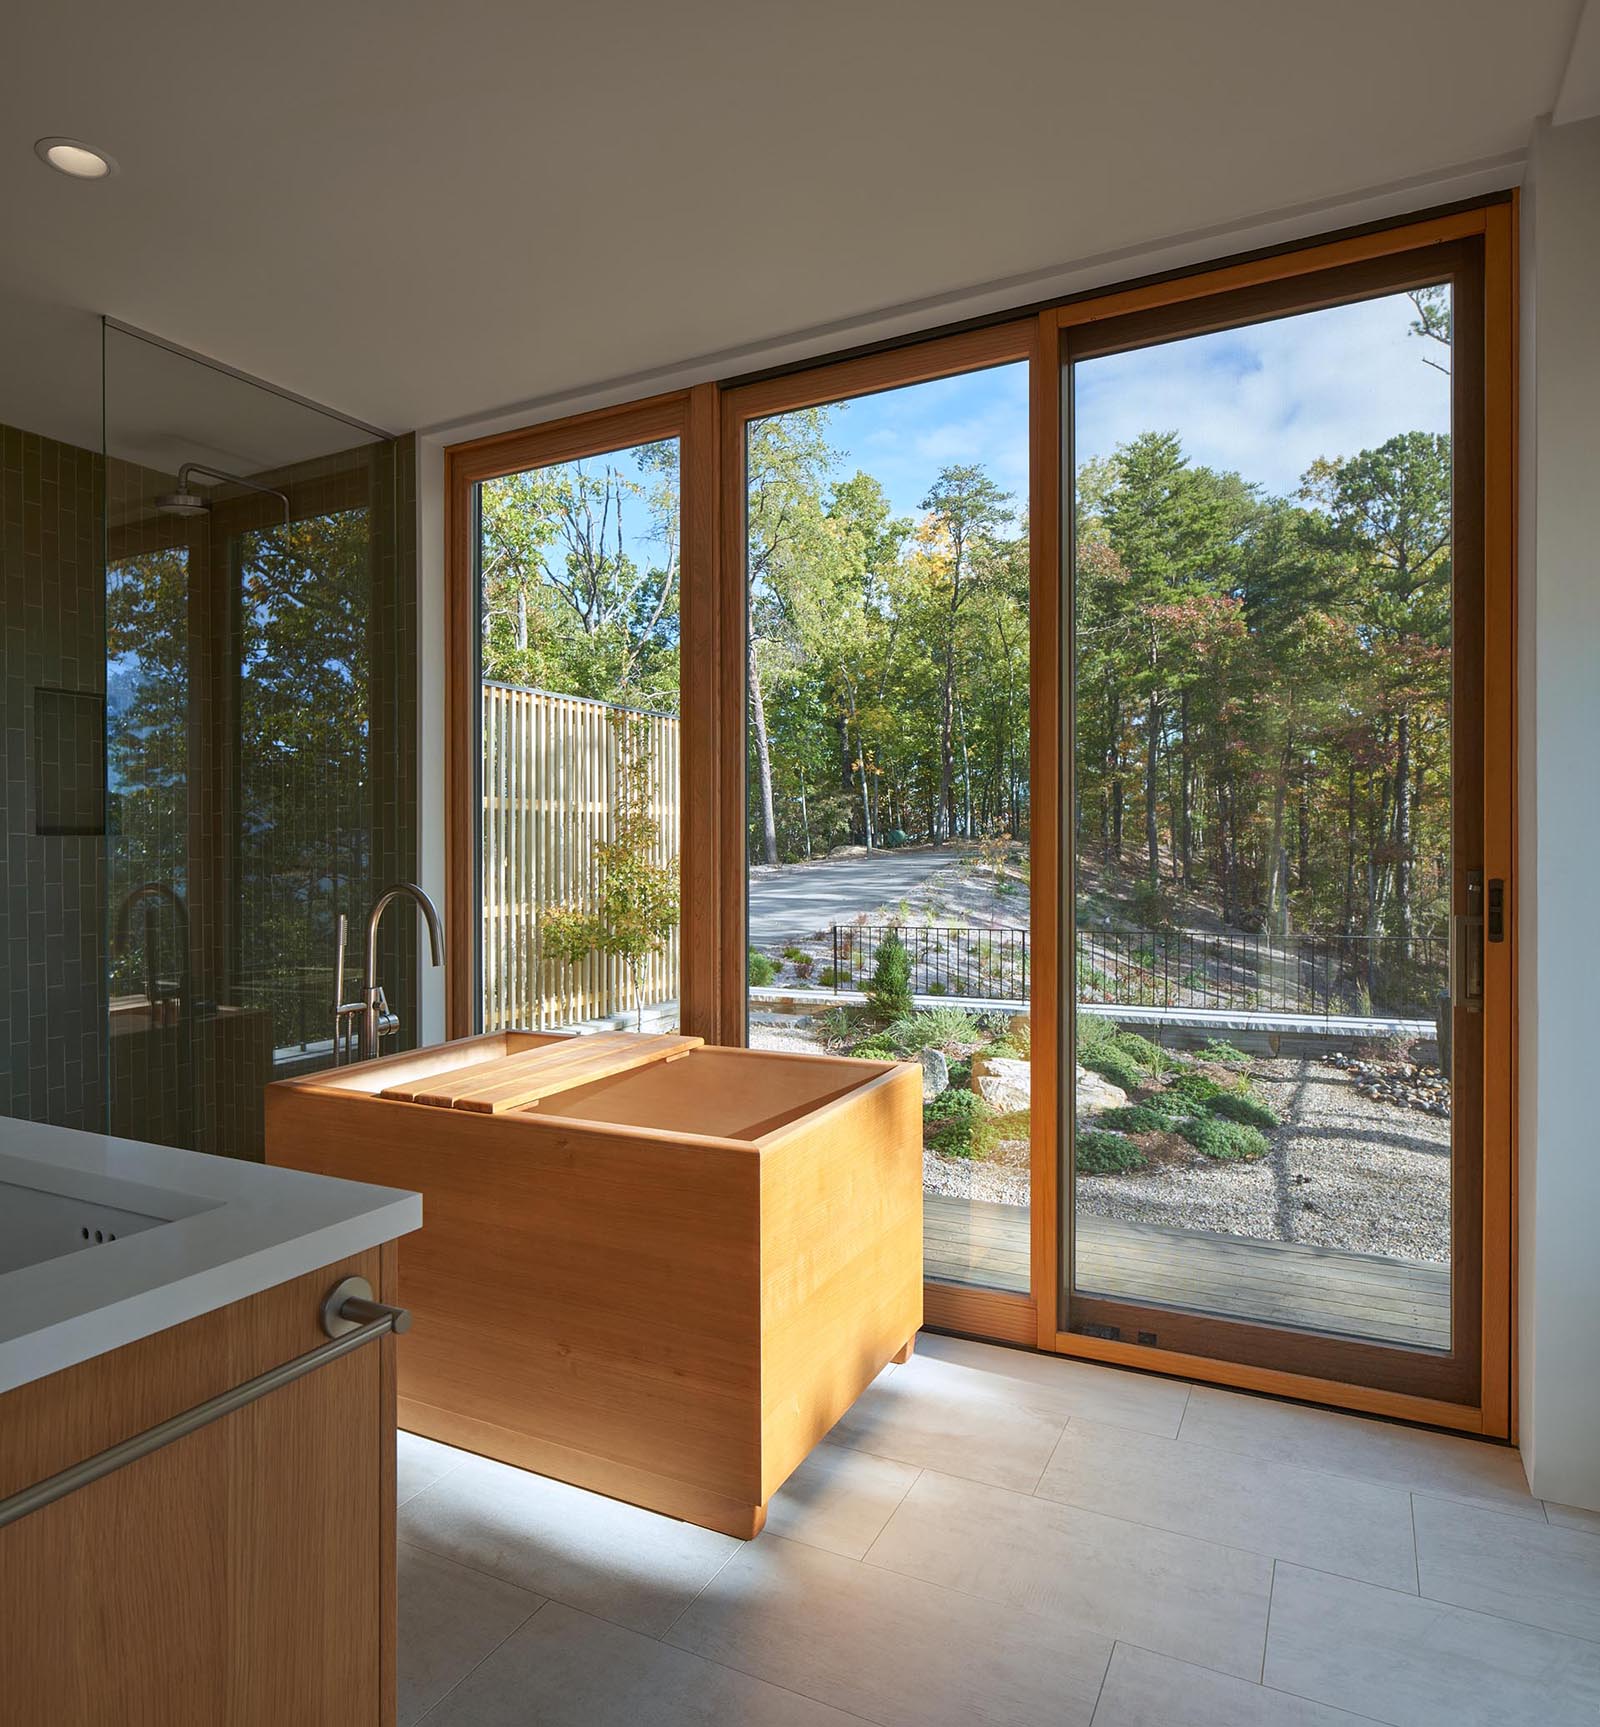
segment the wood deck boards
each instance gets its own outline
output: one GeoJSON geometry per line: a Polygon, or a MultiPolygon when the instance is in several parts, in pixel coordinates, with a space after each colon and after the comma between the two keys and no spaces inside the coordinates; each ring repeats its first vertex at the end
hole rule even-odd
{"type": "MultiPolygon", "coordinates": [[[[1449,1347],[1450,1275],[1447,1266],[1294,1243],[1278,1243],[1085,1216],[1078,1219],[1077,1284],[1081,1289],[1115,1297],[1136,1298],[1261,1321],[1430,1348],[1449,1347]]],[[[924,1215],[925,1260],[928,1277],[1023,1293],[1028,1289],[1029,1226],[1026,1208],[927,1194],[924,1215]]]]}

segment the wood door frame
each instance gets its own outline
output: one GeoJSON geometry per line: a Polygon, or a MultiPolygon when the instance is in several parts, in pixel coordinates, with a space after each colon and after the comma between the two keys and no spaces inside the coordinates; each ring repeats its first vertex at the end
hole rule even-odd
{"type": "MultiPolygon", "coordinates": [[[[1475,1399],[1463,1402],[1359,1385],[1313,1372],[1295,1372],[1072,1333],[1063,1329],[1060,1228],[1045,1245],[1050,1281],[1034,1285],[1039,1298],[1039,1347],[1501,1437],[1513,1436],[1511,1401],[1513,1314],[1511,1231],[1515,1165],[1514,1069],[1515,887],[1515,636],[1515,202],[1498,203],[1079,300],[1041,314],[1041,369],[1039,419],[1056,429],[1051,479],[1055,497],[1043,502],[1058,524],[1052,572],[1061,591],[1069,579],[1062,532],[1066,476],[1061,465],[1063,352],[1073,331],[1094,323],[1170,309],[1195,332],[1205,327],[1205,301],[1262,291],[1283,315],[1285,298],[1315,307],[1319,277],[1333,290],[1340,272],[1385,259],[1402,269],[1409,255],[1424,261],[1431,249],[1477,243],[1482,249],[1483,316],[1482,365],[1482,497],[1484,676],[1483,716],[1484,876],[1506,882],[1506,940],[1485,946],[1483,1149],[1478,1245],[1481,1251],[1475,1399]]],[[[1062,1221],[1061,1156],[1044,1170],[1035,1144],[1034,1212],[1062,1221]]],[[[1071,756],[1058,724],[1060,809],[1067,809],[1071,756]]],[[[1056,870],[1055,897],[1063,903],[1071,887],[1071,863],[1056,870]]],[[[1071,1111],[1060,1109],[1058,1118],[1070,1133],[1071,1111]]],[[[1057,975],[1074,975],[1058,954],[1057,975]]],[[[1035,894],[1044,885],[1035,867],[1035,894]]]]}
{"type": "MultiPolygon", "coordinates": [[[[678,440],[680,484],[680,657],[685,666],[715,666],[719,656],[716,578],[718,490],[716,486],[718,391],[708,384],[453,445],[445,450],[445,620],[446,1002],[447,1037],[465,1037],[479,1028],[479,723],[476,707],[480,683],[476,488],[483,482],[524,470],[591,457],[670,438],[678,440]]],[[[720,947],[717,802],[699,764],[716,761],[718,708],[711,680],[684,677],[680,696],[680,1018],[682,1029],[719,1042],[715,972],[720,947]]]]}

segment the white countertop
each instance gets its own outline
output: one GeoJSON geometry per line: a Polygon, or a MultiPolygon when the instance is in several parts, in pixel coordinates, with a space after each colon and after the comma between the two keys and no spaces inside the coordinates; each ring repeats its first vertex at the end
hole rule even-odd
{"type": "Polygon", "coordinates": [[[0,1393],[416,1230],[423,1223],[420,1194],[80,1131],[0,1119],[0,1181],[173,1221],[0,1274],[0,1393]]]}

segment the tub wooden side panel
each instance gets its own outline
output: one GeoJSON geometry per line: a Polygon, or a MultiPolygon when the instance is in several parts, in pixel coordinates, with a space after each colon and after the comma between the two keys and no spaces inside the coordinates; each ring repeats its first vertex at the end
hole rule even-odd
{"type": "Polygon", "coordinates": [[[859,1090],[776,1133],[762,1150],[762,1502],[770,1498],[879,1371],[913,1339],[922,1322],[922,1127],[920,1070],[900,1065],[859,1090]]]}
{"type": "MultiPolygon", "coordinates": [[[[682,1484],[687,1499],[760,1504],[760,1157],[749,1147],[652,1139],[560,1121],[474,1116],[307,1086],[267,1091],[268,1161],[422,1191],[425,1222],[400,1253],[401,1298],[417,1319],[399,1347],[399,1394],[406,1417],[422,1422],[431,1409],[451,1418],[416,1429],[490,1454],[649,1505],[649,1477],[682,1484]]],[[[693,1510],[662,1503],[658,1508],[683,1517],[693,1510]]]]}

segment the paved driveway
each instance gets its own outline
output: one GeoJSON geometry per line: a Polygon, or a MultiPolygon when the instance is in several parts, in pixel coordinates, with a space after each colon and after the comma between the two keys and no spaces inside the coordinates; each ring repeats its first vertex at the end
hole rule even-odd
{"type": "Polygon", "coordinates": [[[968,854],[949,847],[924,847],[751,870],[749,886],[749,937],[752,944],[768,944],[788,938],[806,938],[823,929],[898,900],[934,872],[968,854]]]}

